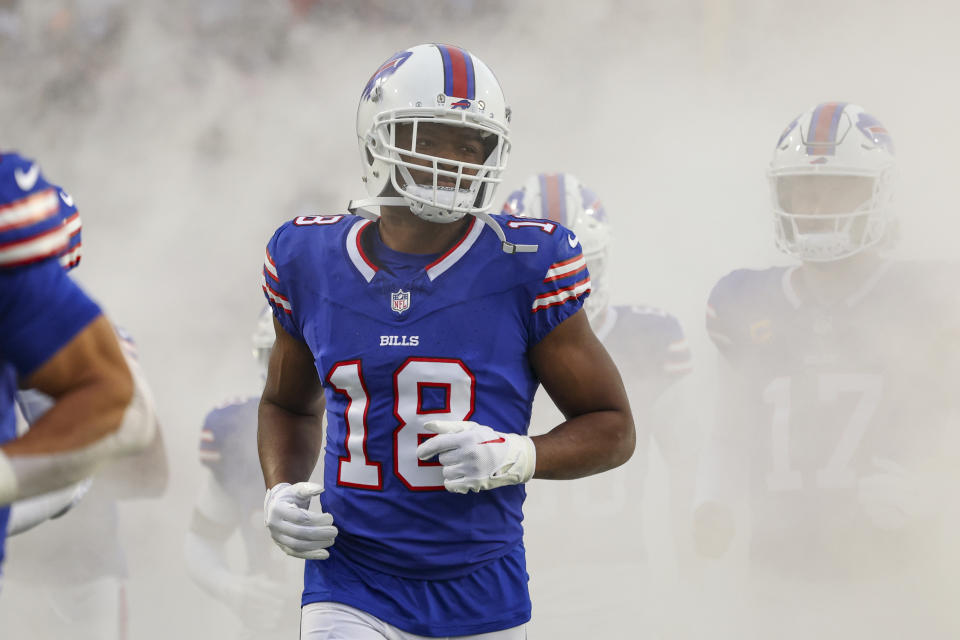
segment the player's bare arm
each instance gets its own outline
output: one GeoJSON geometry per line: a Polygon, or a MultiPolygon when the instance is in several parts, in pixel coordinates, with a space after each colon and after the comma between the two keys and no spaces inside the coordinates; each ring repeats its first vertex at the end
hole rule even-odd
{"type": "Polygon", "coordinates": [[[38,420],[24,436],[4,444],[0,449],[8,456],[20,456],[61,453],[84,447],[118,430],[133,396],[133,380],[126,364],[110,322],[102,314],[79,333],[64,347],[22,382],[24,387],[37,389],[57,400],[54,406],[38,420]]]}
{"type": "Polygon", "coordinates": [[[306,344],[290,336],[275,320],[276,341],[271,353],[266,381],[259,409],[258,446],[261,466],[268,491],[264,503],[265,524],[279,547],[290,555],[307,559],[326,559],[329,555],[327,548],[333,544],[337,531],[330,514],[308,511],[311,500],[322,492],[322,486],[307,481],[316,465],[322,445],[322,416],[325,406],[321,384],[313,363],[313,358],[306,344]]]}
{"type": "Polygon", "coordinates": [[[322,441],[322,415],[325,406],[322,388],[310,351],[306,344],[289,335],[275,320],[276,340],[270,357],[267,377],[259,408],[258,449],[265,482],[268,489],[280,483],[295,483],[309,479],[318,459],[322,441]]]}
{"type": "Polygon", "coordinates": [[[543,386],[567,420],[547,433],[532,438],[536,446],[536,468],[534,477],[548,479],[571,479],[595,474],[619,466],[629,459],[635,448],[635,428],[627,396],[619,373],[608,353],[591,329],[585,312],[579,311],[559,325],[530,350],[530,361],[543,386]]]}

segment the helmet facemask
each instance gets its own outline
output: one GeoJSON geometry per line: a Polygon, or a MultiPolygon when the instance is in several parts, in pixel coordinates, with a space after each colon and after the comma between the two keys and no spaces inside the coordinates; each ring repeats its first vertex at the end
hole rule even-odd
{"type": "Polygon", "coordinates": [[[414,110],[394,110],[378,114],[366,142],[366,150],[372,160],[378,160],[387,165],[390,172],[390,185],[397,194],[405,200],[414,214],[425,220],[442,223],[454,222],[469,214],[484,212],[490,207],[496,187],[501,181],[501,175],[505,168],[510,146],[507,131],[495,121],[467,111],[453,113],[447,109],[432,109],[418,108],[414,110]],[[463,134],[478,133],[484,159],[482,163],[467,162],[434,155],[417,150],[423,124],[455,127],[467,130],[463,134]],[[398,128],[405,125],[410,127],[410,146],[398,144],[398,128]]]}
{"type": "Polygon", "coordinates": [[[889,237],[892,224],[891,197],[893,177],[892,168],[873,175],[852,172],[806,173],[771,172],[769,176],[775,221],[775,237],[777,248],[806,262],[826,262],[844,259],[881,244],[889,237]]]}

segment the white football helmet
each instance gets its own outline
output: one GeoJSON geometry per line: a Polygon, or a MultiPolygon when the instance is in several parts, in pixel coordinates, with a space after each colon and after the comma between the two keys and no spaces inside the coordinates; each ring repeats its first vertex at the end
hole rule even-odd
{"type": "Polygon", "coordinates": [[[509,155],[509,128],[510,112],[498,81],[491,70],[479,59],[466,50],[451,45],[423,44],[394,54],[376,70],[363,89],[357,113],[357,133],[360,149],[364,180],[370,198],[350,202],[350,211],[366,214],[360,208],[366,206],[407,206],[418,217],[433,222],[446,223],[458,221],[468,214],[477,216],[493,228],[509,252],[536,249],[508,244],[501,229],[487,214],[509,155]],[[462,162],[417,151],[417,126],[428,122],[472,129],[480,132],[485,142],[487,157],[483,164],[462,162]],[[397,125],[409,124],[413,130],[410,148],[400,148],[397,143],[397,125]],[[431,184],[417,184],[410,171],[432,174],[431,184]],[[454,187],[437,184],[440,177],[455,179],[454,187]],[[411,162],[411,158],[428,161],[431,167],[411,162]]]}
{"type": "MultiPolygon", "coordinates": [[[[895,237],[895,222],[892,207],[895,171],[895,160],[892,140],[883,125],[860,106],[839,102],[821,103],[794,119],[781,134],[768,170],[774,211],[776,244],[781,251],[805,261],[824,262],[843,259],[895,237]],[[800,211],[791,207],[791,193],[796,194],[796,189],[813,188],[810,179],[797,176],[843,176],[868,180],[867,185],[861,185],[864,199],[857,205],[849,205],[846,209],[822,212],[800,211]]],[[[833,183],[825,179],[818,188],[827,193],[832,189],[850,188],[853,182],[842,183],[833,178],[833,183]]]]}
{"type": "Polygon", "coordinates": [[[603,317],[609,302],[609,292],[606,282],[608,255],[611,233],[605,210],[597,195],[569,173],[535,175],[529,178],[520,189],[510,194],[501,210],[502,214],[525,217],[547,219],[557,222],[571,230],[580,242],[591,280],[591,293],[583,305],[592,323],[603,317]]]}
{"type": "Polygon", "coordinates": [[[276,337],[273,321],[273,314],[271,309],[268,305],[261,312],[258,317],[256,328],[251,338],[253,355],[260,369],[261,375],[266,379],[267,368],[276,337]]]}

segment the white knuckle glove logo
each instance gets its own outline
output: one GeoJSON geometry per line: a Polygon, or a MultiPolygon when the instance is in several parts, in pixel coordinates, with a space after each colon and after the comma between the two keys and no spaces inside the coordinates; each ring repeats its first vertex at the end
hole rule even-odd
{"type": "Polygon", "coordinates": [[[424,424],[424,429],[437,434],[416,448],[418,458],[425,461],[436,456],[443,467],[444,486],[448,491],[456,493],[478,492],[503,486],[524,483],[532,478],[536,464],[536,452],[534,443],[528,436],[499,432],[487,426],[468,421],[431,421],[424,424]]]}
{"type": "Polygon", "coordinates": [[[333,518],[330,514],[309,510],[311,500],[322,492],[322,486],[315,483],[302,482],[294,484],[281,483],[274,486],[266,494],[264,504],[264,517],[266,526],[276,544],[287,554],[299,558],[321,560],[329,558],[328,548],[333,545],[338,532],[337,528],[333,525],[333,518]]]}

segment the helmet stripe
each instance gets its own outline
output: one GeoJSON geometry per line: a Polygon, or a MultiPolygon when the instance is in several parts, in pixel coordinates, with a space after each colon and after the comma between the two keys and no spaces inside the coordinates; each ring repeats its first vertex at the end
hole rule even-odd
{"type": "Polygon", "coordinates": [[[807,141],[807,155],[833,155],[840,118],[847,103],[832,102],[819,104],[815,109],[811,119],[809,137],[807,141]]]}
{"type": "Polygon", "coordinates": [[[541,208],[543,217],[549,219],[562,225],[566,225],[566,204],[564,174],[543,174],[540,176],[541,198],[541,208]]]}
{"type": "Polygon", "coordinates": [[[444,93],[448,96],[473,100],[475,96],[475,80],[473,60],[469,53],[457,47],[446,45],[436,45],[441,55],[444,68],[444,93]]]}

